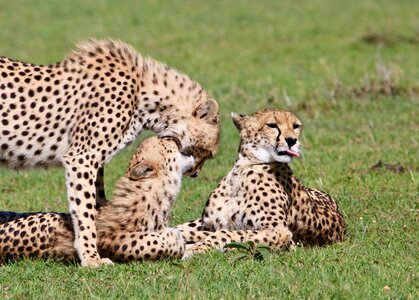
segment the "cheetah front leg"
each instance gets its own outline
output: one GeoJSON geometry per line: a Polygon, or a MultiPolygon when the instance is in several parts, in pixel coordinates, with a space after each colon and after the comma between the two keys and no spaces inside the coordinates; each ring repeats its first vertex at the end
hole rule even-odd
{"type": "Polygon", "coordinates": [[[242,242],[251,241],[269,246],[274,250],[279,250],[287,248],[293,249],[292,233],[285,226],[280,228],[270,229],[266,229],[258,231],[248,230],[241,230],[233,231],[221,230],[212,232],[203,240],[187,248],[184,254],[183,258],[187,258],[198,253],[204,253],[214,249],[223,250],[225,245],[232,242],[242,242]]]}
{"type": "Polygon", "coordinates": [[[80,259],[82,266],[89,266],[94,267],[106,264],[113,264],[108,258],[101,259],[97,250],[95,217],[97,213],[95,206],[96,202],[95,185],[97,170],[95,167],[96,162],[91,160],[87,160],[88,155],[81,155],[73,156],[71,151],[64,159],[64,163],[66,175],[66,180],[69,204],[69,208],[73,224],[75,237],[74,246],[80,259]]]}
{"type": "Polygon", "coordinates": [[[203,226],[203,222],[201,218],[196,220],[181,224],[176,226],[175,228],[178,229],[187,243],[196,243],[201,241],[205,239],[211,232],[206,230],[203,226]]]}
{"type": "Polygon", "coordinates": [[[95,180],[96,196],[96,209],[98,209],[101,207],[102,207],[107,204],[106,196],[105,192],[104,183],[104,167],[103,165],[98,169],[97,173],[96,182],[95,180]]]}

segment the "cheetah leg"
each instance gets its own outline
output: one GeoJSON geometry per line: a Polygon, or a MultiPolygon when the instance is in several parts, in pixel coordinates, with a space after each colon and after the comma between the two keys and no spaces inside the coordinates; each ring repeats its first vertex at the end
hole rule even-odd
{"type": "Polygon", "coordinates": [[[196,220],[178,225],[175,228],[179,230],[187,243],[194,243],[199,242],[205,239],[211,232],[209,231],[204,230],[204,228],[202,224],[202,219],[198,219],[196,220]]]}
{"type": "Polygon", "coordinates": [[[70,158],[66,157],[64,163],[66,174],[67,191],[69,202],[69,207],[74,229],[75,239],[74,245],[81,262],[81,266],[86,266],[95,267],[106,264],[113,264],[108,258],[101,259],[97,251],[95,218],[97,213],[95,206],[95,188],[94,183],[96,179],[97,171],[93,166],[94,162],[88,161],[82,156],[76,156],[70,158]]]}
{"type": "Polygon", "coordinates": [[[107,238],[103,238],[99,243],[100,252],[119,261],[126,262],[136,260],[155,260],[161,258],[181,258],[185,250],[185,242],[179,230],[172,228],[167,228],[160,232],[145,233],[141,232],[118,232],[117,234],[113,234],[107,238]]]}
{"type": "Polygon", "coordinates": [[[287,248],[293,248],[292,233],[287,228],[283,227],[282,228],[268,229],[259,231],[245,230],[231,231],[221,230],[213,232],[202,241],[197,243],[186,249],[183,258],[187,258],[195,254],[208,252],[209,250],[214,249],[222,250],[226,244],[233,242],[241,242],[252,241],[266,245],[270,247],[274,250],[279,250],[287,248]]]}
{"type": "MultiPolygon", "coordinates": [[[[0,212],[0,261],[3,257],[10,261],[23,256],[42,257],[55,257],[55,244],[57,232],[65,231],[61,214],[51,213],[24,213],[0,212]]],[[[73,238],[69,238],[66,246],[69,252],[73,252],[73,238]]],[[[72,236],[72,229],[69,234],[72,236]]],[[[63,254],[61,257],[65,257],[63,254]]]]}
{"type": "Polygon", "coordinates": [[[96,193],[96,209],[98,209],[103,206],[107,204],[106,196],[105,192],[104,183],[104,166],[102,165],[98,170],[96,179],[95,183],[96,193]]]}
{"type": "Polygon", "coordinates": [[[303,209],[304,214],[296,217],[294,223],[296,240],[307,241],[308,244],[313,244],[321,246],[332,243],[341,242],[344,240],[345,232],[345,222],[338,210],[332,207],[321,207],[321,204],[308,209],[303,209]]]}

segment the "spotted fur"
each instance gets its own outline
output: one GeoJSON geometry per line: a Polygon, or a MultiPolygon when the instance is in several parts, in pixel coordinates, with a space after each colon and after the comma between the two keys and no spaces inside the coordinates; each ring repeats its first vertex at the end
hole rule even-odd
{"type": "Polygon", "coordinates": [[[275,249],[292,248],[295,242],[300,242],[306,245],[323,245],[342,241],[345,234],[345,223],[335,201],[324,192],[305,187],[293,174],[288,164],[294,156],[299,156],[301,122],[293,113],[279,110],[262,110],[249,116],[232,114],[233,120],[240,133],[240,147],[237,161],[232,169],[211,194],[207,202],[201,219],[178,226],[187,241],[195,244],[188,246],[185,256],[208,251],[212,248],[222,249],[227,242],[243,242],[249,240],[268,245],[275,249]]]}
{"type": "MultiPolygon", "coordinates": [[[[143,142],[130,161],[127,172],[116,184],[113,200],[99,209],[96,221],[98,237],[98,247],[100,255],[111,258],[117,261],[128,261],[166,257],[180,257],[185,249],[185,242],[178,229],[167,228],[170,213],[174,202],[180,189],[182,173],[187,172],[193,165],[193,157],[181,155],[176,142],[167,138],[152,137],[143,142]]],[[[36,257],[48,257],[58,259],[73,259],[77,258],[73,245],[74,233],[70,215],[61,213],[26,213],[0,212],[0,258],[7,260],[18,258],[23,256],[36,257]]]]}
{"type": "Polygon", "coordinates": [[[61,62],[47,66],[30,64],[0,56],[0,163],[12,168],[43,166],[64,164],[70,213],[75,233],[75,247],[83,266],[95,266],[112,263],[109,259],[101,259],[97,251],[96,213],[95,204],[99,206],[106,204],[103,185],[103,166],[121,149],[136,138],[144,128],[152,130],[162,137],[167,136],[175,137],[184,153],[195,156],[195,164],[187,175],[196,176],[205,160],[216,153],[219,141],[219,128],[218,105],[201,86],[185,75],[155,60],[144,57],[126,44],[116,41],[90,41],[81,45],[61,62]]]}

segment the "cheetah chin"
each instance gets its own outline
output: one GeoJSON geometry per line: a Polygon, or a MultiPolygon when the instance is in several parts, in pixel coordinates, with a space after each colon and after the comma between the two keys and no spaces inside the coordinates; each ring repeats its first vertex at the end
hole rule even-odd
{"type": "Polygon", "coordinates": [[[301,155],[300,154],[298,150],[294,150],[282,148],[278,148],[277,150],[266,149],[266,148],[260,146],[255,149],[250,148],[253,155],[260,161],[266,163],[280,162],[281,163],[291,163],[294,157],[298,157],[301,155]]]}
{"type": "Polygon", "coordinates": [[[281,150],[277,149],[275,152],[274,158],[276,162],[288,163],[292,162],[293,158],[296,157],[300,157],[300,154],[297,149],[297,151],[289,149],[285,150],[281,150]]]}

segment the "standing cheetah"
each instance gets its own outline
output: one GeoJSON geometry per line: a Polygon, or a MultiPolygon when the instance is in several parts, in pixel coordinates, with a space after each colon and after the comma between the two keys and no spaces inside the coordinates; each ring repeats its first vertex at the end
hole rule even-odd
{"type": "Polygon", "coordinates": [[[345,224],[335,201],[324,192],[305,187],[293,174],[288,164],[294,157],[299,156],[299,136],[301,128],[301,122],[292,112],[265,109],[248,116],[232,114],[233,121],[240,133],[240,146],[237,160],[232,169],[211,194],[206,204],[202,219],[178,226],[187,242],[195,242],[186,252],[185,256],[206,251],[213,247],[220,249],[231,241],[240,242],[248,240],[266,244],[276,249],[292,246],[295,241],[300,241],[304,244],[319,245],[342,241],[345,234],[345,224]]]}
{"type": "Polygon", "coordinates": [[[218,105],[199,84],[175,70],[159,62],[142,56],[131,47],[118,41],[89,41],[81,45],[61,62],[47,66],[28,64],[0,56],[0,162],[12,168],[16,168],[64,164],[69,206],[75,233],[75,246],[82,266],[95,266],[112,263],[109,259],[100,257],[97,251],[95,218],[96,214],[95,204],[104,205],[103,167],[115,154],[138,136],[143,129],[152,130],[162,137],[169,136],[176,138],[182,152],[193,156],[196,162],[188,175],[196,176],[205,160],[216,153],[219,142],[219,126],[218,105]]]}
{"type": "MultiPolygon", "coordinates": [[[[170,138],[161,138],[153,137],[144,141],[131,159],[126,174],[117,183],[112,201],[100,208],[96,220],[96,225],[98,237],[98,249],[100,254],[118,261],[129,261],[147,259],[156,259],[160,257],[180,257],[185,249],[185,242],[178,229],[167,228],[168,221],[173,204],[180,189],[182,174],[188,171],[193,165],[193,157],[181,155],[177,143],[170,138]]],[[[0,258],[7,260],[22,256],[43,257],[70,259],[76,258],[73,245],[74,235],[70,214],[48,213],[36,213],[20,214],[8,212],[0,212],[0,258]]]]}

